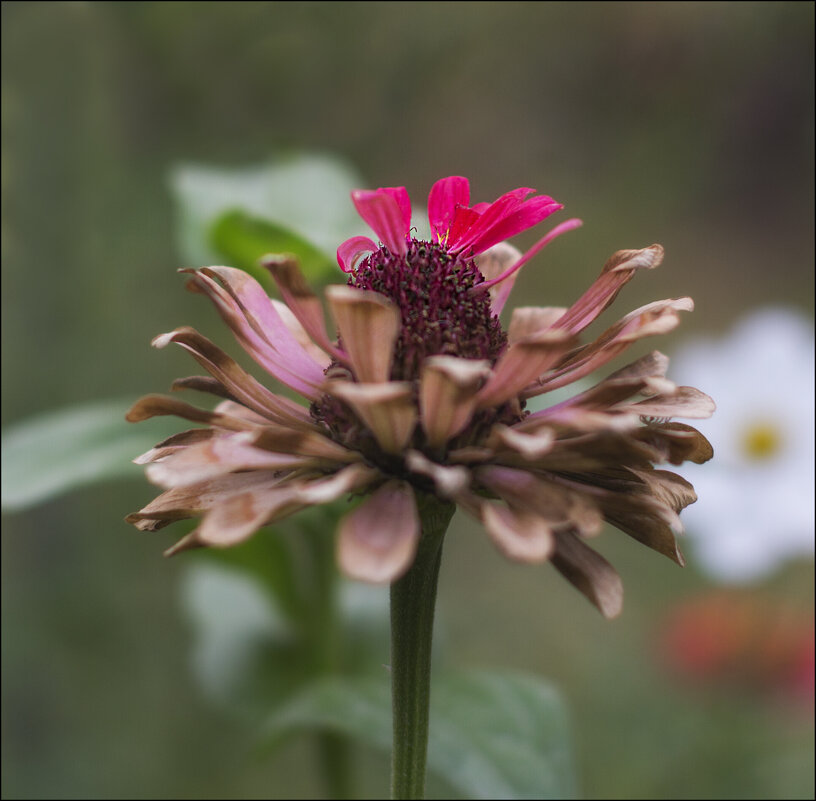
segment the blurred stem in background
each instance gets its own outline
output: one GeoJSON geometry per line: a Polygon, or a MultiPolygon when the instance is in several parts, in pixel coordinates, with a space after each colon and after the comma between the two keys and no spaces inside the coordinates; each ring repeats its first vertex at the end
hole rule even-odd
{"type": "MultiPolygon", "coordinates": [[[[342,664],[341,617],[339,607],[339,575],[335,566],[334,547],[334,522],[328,515],[319,521],[322,525],[310,525],[301,540],[308,561],[309,585],[303,595],[307,602],[308,613],[303,632],[308,639],[315,670],[315,681],[340,673],[342,664]]],[[[351,745],[346,736],[327,730],[318,730],[315,735],[322,777],[329,799],[349,799],[354,797],[351,761],[351,745]]]]}

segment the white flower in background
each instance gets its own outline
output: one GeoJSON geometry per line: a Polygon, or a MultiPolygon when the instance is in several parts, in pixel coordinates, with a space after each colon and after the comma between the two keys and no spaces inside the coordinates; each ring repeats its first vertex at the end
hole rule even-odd
{"type": "Polygon", "coordinates": [[[714,446],[715,458],[701,471],[690,465],[685,473],[697,488],[699,500],[684,512],[697,559],[713,576],[728,581],[747,581],[767,574],[789,559],[814,553],[814,336],[812,323],[789,309],[769,308],[757,311],[740,322],[729,337],[721,340],[698,340],[677,351],[672,360],[673,376],[680,383],[704,386],[717,403],[717,413],[699,426],[714,446]]]}

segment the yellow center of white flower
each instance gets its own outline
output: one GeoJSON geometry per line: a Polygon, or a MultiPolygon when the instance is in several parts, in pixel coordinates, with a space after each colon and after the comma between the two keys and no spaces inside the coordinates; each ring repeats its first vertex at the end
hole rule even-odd
{"type": "Polygon", "coordinates": [[[742,437],[742,445],[744,454],[750,459],[760,461],[767,460],[778,454],[783,444],[783,436],[778,426],[766,421],[757,421],[745,428],[742,437]]]}

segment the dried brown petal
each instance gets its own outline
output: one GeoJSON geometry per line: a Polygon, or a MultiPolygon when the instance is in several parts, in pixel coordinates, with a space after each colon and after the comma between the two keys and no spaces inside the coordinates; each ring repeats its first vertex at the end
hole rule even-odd
{"type": "Polygon", "coordinates": [[[621,613],[623,600],[623,587],[620,578],[612,566],[601,556],[582,542],[577,536],[568,532],[556,532],[556,551],[550,559],[558,571],[593,603],[606,618],[612,619],[621,613]]]}
{"type": "Polygon", "coordinates": [[[485,378],[491,373],[488,360],[468,360],[450,356],[439,355],[427,358],[424,363],[420,383],[419,401],[421,421],[431,448],[440,448],[467,426],[476,407],[476,395],[485,378]]]}
{"type": "Polygon", "coordinates": [[[409,440],[416,425],[417,411],[413,396],[412,385],[408,382],[389,382],[374,384],[343,381],[334,381],[327,384],[328,392],[348,404],[372,432],[383,451],[390,454],[397,454],[402,452],[409,440]]]}
{"type": "Polygon", "coordinates": [[[346,351],[357,381],[365,383],[381,383],[389,381],[394,348],[401,322],[400,313],[394,304],[382,295],[376,292],[335,285],[327,288],[326,295],[346,351]]]}

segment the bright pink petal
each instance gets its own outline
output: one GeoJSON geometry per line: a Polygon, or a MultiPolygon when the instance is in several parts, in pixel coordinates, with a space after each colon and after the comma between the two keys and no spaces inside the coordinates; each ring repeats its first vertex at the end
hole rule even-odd
{"type": "Polygon", "coordinates": [[[406,231],[406,236],[410,229],[412,212],[410,198],[405,187],[385,187],[377,190],[394,198],[400,210],[406,231]]]}
{"type": "Polygon", "coordinates": [[[342,243],[337,249],[337,260],[341,270],[347,273],[352,272],[356,267],[358,261],[362,255],[367,252],[376,252],[378,249],[377,245],[370,238],[363,236],[355,236],[342,243]]]}
{"type": "Polygon", "coordinates": [[[451,227],[457,207],[468,208],[470,195],[469,179],[459,176],[452,176],[437,181],[433,186],[430,192],[428,202],[428,215],[433,239],[444,242],[451,227]]]}
{"type": "Polygon", "coordinates": [[[472,228],[477,224],[482,212],[474,208],[470,209],[460,206],[455,208],[453,218],[448,233],[447,244],[449,248],[455,243],[463,239],[472,228]]]}
{"type": "Polygon", "coordinates": [[[472,246],[474,242],[484,235],[495,225],[516,210],[522,202],[524,197],[534,190],[526,188],[519,188],[503,195],[484,209],[469,228],[465,229],[457,239],[452,241],[449,237],[448,247],[451,251],[456,252],[472,246]]]}
{"type": "Polygon", "coordinates": [[[372,229],[392,253],[403,255],[407,252],[406,238],[410,229],[410,217],[407,224],[398,201],[392,194],[383,190],[360,190],[352,192],[352,200],[359,214],[372,229]]]}
{"type": "Polygon", "coordinates": [[[558,225],[544,236],[517,261],[497,277],[478,285],[470,291],[479,292],[490,289],[498,284],[502,284],[501,289],[494,292],[491,307],[494,314],[499,314],[506,302],[515,280],[515,275],[521,267],[547,245],[560,235],[570,230],[580,227],[582,223],[581,219],[573,218],[558,225]]]}
{"type": "Polygon", "coordinates": [[[472,244],[474,254],[480,253],[497,243],[510,238],[515,235],[536,225],[555,212],[563,208],[563,205],[547,196],[539,196],[525,202],[515,211],[505,216],[501,219],[472,244]]]}

